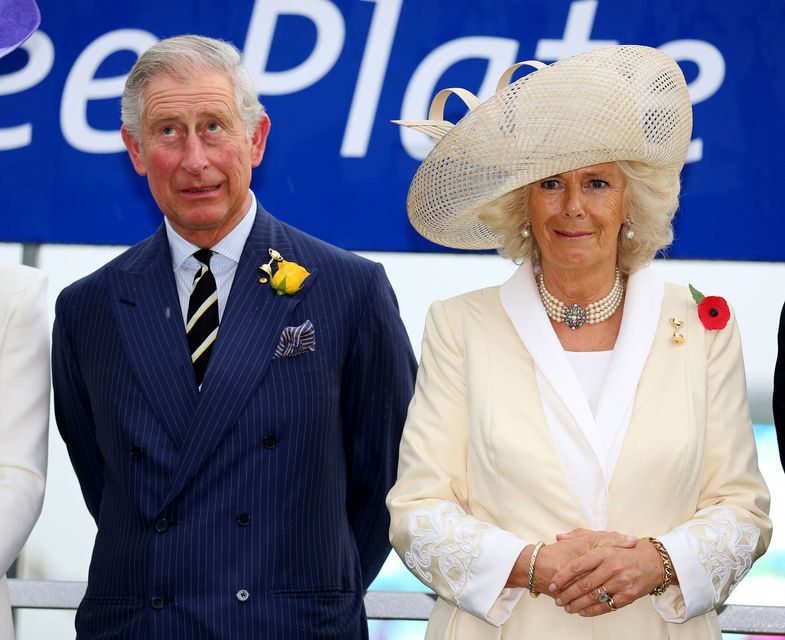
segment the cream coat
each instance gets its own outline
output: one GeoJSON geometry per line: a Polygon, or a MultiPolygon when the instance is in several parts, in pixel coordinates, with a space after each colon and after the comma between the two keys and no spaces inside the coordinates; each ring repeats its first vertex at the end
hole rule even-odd
{"type": "MultiPolygon", "coordinates": [[[[696,640],[721,637],[714,611],[767,546],[772,528],[767,515],[769,495],[758,469],[748,408],[740,341],[734,317],[722,331],[705,331],[687,288],[659,284],[659,294],[645,295],[645,286],[628,292],[622,327],[613,358],[629,368],[630,384],[613,363],[606,379],[617,381],[605,401],[608,414],[618,413],[621,441],[607,481],[591,449],[591,430],[573,396],[576,387],[561,380],[575,378],[541,347],[537,331],[527,333],[526,320],[497,286],[433,304],[427,319],[420,370],[401,445],[398,481],[388,496],[393,546],[415,575],[439,595],[426,638],[484,639],[615,639],[624,637],[696,640]],[[667,545],[686,590],[673,586],[661,598],[644,597],[616,612],[589,619],[565,613],[546,595],[535,600],[503,585],[518,554],[527,542],[553,541],[556,533],[597,524],[598,518],[608,529],[638,536],[659,536],[667,545]],[[575,477],[597,480],[598,514],[592,514],[575,494],[575,477]],[[557,440],[573,432],[576,451],[584,451],[582,468],[565,470],[557,440]],[[684,344],[673,343],[669,316],[683,319],[684,344]],[[553,414],[562,419],[561,436],[555,432],[553,414]],[[624,417],[625,386],[629,387],[629,410],[624,417]],[[524,345],[528,342],[538,354],[539,362],[524,345]]],[[[530,303],[535,295],[530,268],[522,267],[511,290],[530,303]]],[[[529,305],[533,324],[547,324],[540,304],[529,305]]]]}
{"type": "Polygon", "coordinates": [[[46,305],[46,278],[42,272],[16,265],[0,265],[0,524],[0,614],[0,640],[11,640],[14,636],[5,573],[19,553],[40,513],[44,491],[47,456],[47,438],[49,418],[49,344],[46,305]]]}

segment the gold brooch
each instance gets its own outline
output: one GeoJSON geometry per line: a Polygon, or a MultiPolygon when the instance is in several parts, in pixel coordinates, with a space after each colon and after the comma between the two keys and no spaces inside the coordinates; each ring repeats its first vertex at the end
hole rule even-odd
{"type": "Polygon", "coordinates": [[[676,317],[670,317],[669,321],[673,328],[672,341],[674,343],[680,344],[685,342],[686,338],[681,334],[680,329],[683,325],[684,321],[676,317]]]}
{"type": "Polygon", "coordinates": [[[268,283],[268,278],[272,278],[272,270],[271,265],[274,261],[277,262],[281,262],[283,259],[280,253],[270,247],[269,252],[270,259],[268,263],[260,265],[259,269],[268,275],[260,277],[259,282],[263,284],[268,283]]]}

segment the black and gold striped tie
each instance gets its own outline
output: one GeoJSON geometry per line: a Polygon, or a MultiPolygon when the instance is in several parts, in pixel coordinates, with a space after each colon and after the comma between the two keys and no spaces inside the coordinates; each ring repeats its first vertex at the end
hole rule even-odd
{"type": "Polygon", "coordinates": [[[196,376],[197,385],[201,387],[214,342],[218,333],[219,321],[216,280],[209,267],[210,260],[213,254],[210,249],[202,249],[192,254],[202,265],[200,269],[195,275],[188,308],[186,328],[189,347],[196,376]]]}

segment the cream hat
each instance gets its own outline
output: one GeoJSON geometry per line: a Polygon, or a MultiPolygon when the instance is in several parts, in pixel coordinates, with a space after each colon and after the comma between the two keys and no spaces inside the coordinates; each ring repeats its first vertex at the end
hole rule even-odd
{"type": "Polygon", "coordinates": [[[533,61],[510,67],[493,96],[482,103],[464,89],[448,89],[436,94],[428,121],[396,121],[401,124],[427,133],[438,142],[416,172],[408,191],[407,205],[410,222],[421,235],[438,244],[460,249],[492,249],[501,246],[501,240],[477,217],[482,208],[506,193],[549,176],[600,163],[627,160],[680,170],[685,161],[692,131],[692,111],[684,76],[673,59],[656,49],[642,46],[615,46],[576,55],[547,66],[533,61]],[[457,93],[472,110],[455,125],[443,120],[443,105],[450,93],[457,93]],[[531,65],[537,70],[507,86],[511,74],[522,65],[531,65]]]}

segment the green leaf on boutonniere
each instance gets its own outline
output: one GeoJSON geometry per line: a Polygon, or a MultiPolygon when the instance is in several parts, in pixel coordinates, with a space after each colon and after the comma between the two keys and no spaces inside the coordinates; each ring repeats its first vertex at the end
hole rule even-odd
{"type": "Polygon", "coordinates": [[[690,284],[688,285],[689,289],[694,300],[699,306],[705,297],[703,294],[690,284]]]}

